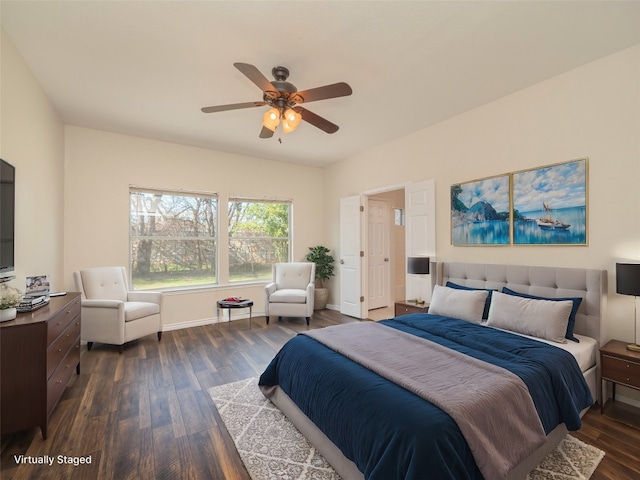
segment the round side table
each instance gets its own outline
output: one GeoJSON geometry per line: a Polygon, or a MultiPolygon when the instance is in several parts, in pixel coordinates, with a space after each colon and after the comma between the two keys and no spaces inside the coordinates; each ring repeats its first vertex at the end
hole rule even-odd
{"type": "Polygon", "coordinates": [[[220,309],[228,309],[228,324],[231,320],[231,309],[249,308],[249,312],[250,328],[251,330],[252,311],[253,301],[249,299],[245,299],[238,302],[233,302],[222,300],[217,300],[217,314],[218,322],[220,319],[220,309]]]}

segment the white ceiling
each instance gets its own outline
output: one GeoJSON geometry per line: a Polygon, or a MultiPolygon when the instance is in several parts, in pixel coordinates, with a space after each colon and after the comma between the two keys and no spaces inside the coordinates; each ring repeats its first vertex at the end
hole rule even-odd
{"type": "Polygon", "coordinates": [[[115,1],[0,1],[0,19],[5,29],[65,123],[97,129],[314,166],[326,165],[418,130],[640,42],[640,1],[115,1]],[[258,139],[264,107],[205,114],[199,110],[204,106],[262,100],[262,92],[233,66],[234,61],[253,64],[271,81],[271,68],[279,64],[290,68],[289,81],[302,90],[342,81],[354,88],[352,96],[304,104],[307,109],[341,126],[339,131],[331,136],[305,122],[293,133],[258,139]]]}

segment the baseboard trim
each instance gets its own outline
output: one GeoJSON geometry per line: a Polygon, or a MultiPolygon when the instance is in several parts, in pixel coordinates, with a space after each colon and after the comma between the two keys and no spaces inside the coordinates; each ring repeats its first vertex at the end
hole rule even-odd
{"type": "MultiPolygon", "coordinates": [[[[201,319],[169,324],[162,325],[162,331],[171,331],[194,327],[210,325],[220,323],[228,323],[228,312],[225,311],[220,313],[220,318],[214,317],[209,317],[201,319]]],[[[238,313],[236,314],[232,314],[231,321],[250,318],[248,313],[238,313]]],[[[259,317],[264,317],[264,312],[256,312],[252,314],[252,321],[259,317]]]]}

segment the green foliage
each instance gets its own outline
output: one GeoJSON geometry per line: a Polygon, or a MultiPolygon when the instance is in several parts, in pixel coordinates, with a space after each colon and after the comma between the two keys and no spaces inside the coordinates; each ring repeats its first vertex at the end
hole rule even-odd
{"type": "Polygon", "coordinates": [[[464,203],[457,197],[462,193],[462,189],[460,185],[452,185],[451,190],[451,209],[455,211],[463,212],[464,214],[468,209],[464,203]]]}
{"type": "Polygon", "coordinates": [[[319,287],[322,288],[323,282],[334,276],[334,258],[329,254],[330,250],[324,246],[318,245],[319,246],[309,247],[310,252],[306,255],[306,260],[316,264],[316,272],[315,276],[319,281],[319,287]]]}

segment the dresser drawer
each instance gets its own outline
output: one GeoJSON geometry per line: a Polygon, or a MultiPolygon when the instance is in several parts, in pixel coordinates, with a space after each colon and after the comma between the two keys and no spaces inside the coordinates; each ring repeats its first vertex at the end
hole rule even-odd
{"type": "Polygon", "coordinates": [[[81,312],[81,307],[80,296],[72,302],[68,304],[65,308],[53,317],[47,322],[47,345],[51,344],[81,312]]]}
{"type": "Polygon", "coordinates": [[[49,414],[56,405],[64,390],[75,368],[78,364],[80,360],[80,337],[74,339],[75,344],[67,354],[67,355],[57,367],[47,382],[47,414],[49,414]]]}
{"type": "Polygon", "coordinates": [[[51,377],[51,376],[58,365],[74,345],[75,344],[79,343],[78,338],[81,332],[80,317],[78,316],[67,328],[47,349],[47,378],[51,377]]]}
{"type": "Polygon", "coordinates": [[[640,363],[635,363],[635,362],[619,358],[613,357],[603,354],[601,358],[601,362],[602,378],[605,379],[636,388],[640,388],[640,363]]]}

